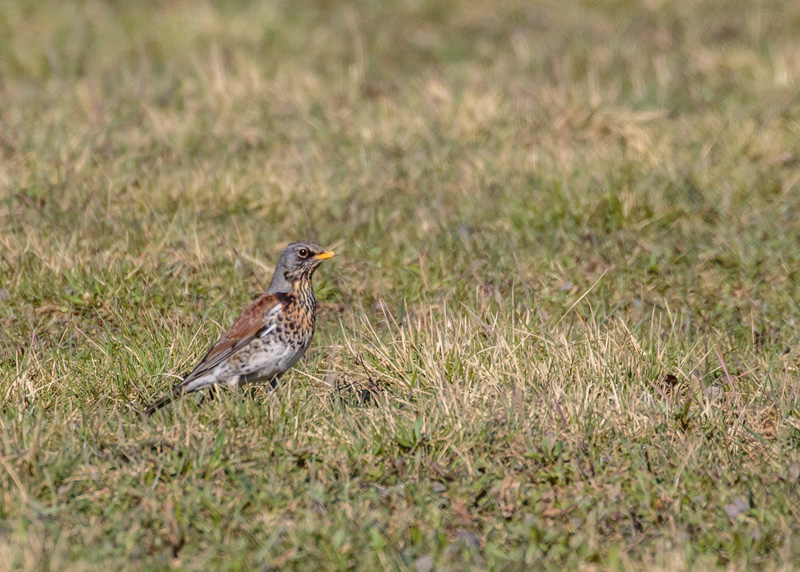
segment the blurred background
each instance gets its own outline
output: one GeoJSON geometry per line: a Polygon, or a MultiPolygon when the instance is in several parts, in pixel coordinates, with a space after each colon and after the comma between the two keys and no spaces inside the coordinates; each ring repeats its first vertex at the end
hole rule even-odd
{"type": "MultiPolygon", "coordinates": [[[[800,7],[794,1],[582,1],[404,2],[3,2],[0,11],[0,145],[5,247],[54,250],[69,258],[121,270],[178,265],[190,291],[197,264],[228,266],[232,257],[271,265],[283,242],[308,237],[345,246],[334,298],[371,302],[386,297],[396,304],[434,289],[444,296],[460,292],[457,277],[507,291],[511,278],[554,293],[566,285],[590,283],[605,270],[625,289],[645,288],[672,299],[716,306],[719,288],[747,289],[758,271],[762,289],[776,289],[797,269],[796,249],[767,248],[769,241],[799,236],[796,213],[800,7]]],[[[728,319],[737,311],[733,298],[718,310],[728,319]]]]}

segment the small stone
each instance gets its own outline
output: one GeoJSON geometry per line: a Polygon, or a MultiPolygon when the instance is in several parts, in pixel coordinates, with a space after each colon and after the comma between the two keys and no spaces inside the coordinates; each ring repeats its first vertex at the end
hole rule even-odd
{"type": "Polygon", "coordinates": [[[713,384],[708,387],[704,389],[704,395],[712,402],[717,400],[722,397],[723,391],[721,387],[717,384],[713,384]]]}
{"type": "Polygon", "coordinates": [[[460,529],[456,531],[455,536],[460,539],[464,541],[465,543],[470,544],[475,547],[480,547],[480,538],[475,534],[471,532],[460,529]]]}
{"type": "Polygon", "coordinates": [[[788,468],[788,472],[790,480],[790,483],[795,483],[800,476],[800,463],[796,462],[790,464],[788,468]]]}
{"type": "Polygon", "coordinates": [[[4,301],[9,299],[10,297],[10,290],[7,288],[4,288],[0,289],[0,301],[4,301]]]}
{"type": "Polygon", "coordinates": [[[339,376],[336,374],[328,374],[323,377],[322,382],[332,387],[337,387],[339,382],[339,376]]]}
{"type": "Polygon", "coordinates": [[[434,564],[433,559],[429,556],[423,556],[416,559],[414,565],[417,572],[430,572],[433,568],[434,564]]]}
{"type": "Polygon", "coordinates": [[[738,497],[732,502],[724,506],[724,510],[726,514],[729,518],[734,519],[749,510],[749,503],[744,498],[738,497]]]}

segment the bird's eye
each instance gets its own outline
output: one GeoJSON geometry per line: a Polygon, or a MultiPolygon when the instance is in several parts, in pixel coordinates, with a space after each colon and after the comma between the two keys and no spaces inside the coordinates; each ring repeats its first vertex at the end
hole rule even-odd
{"type": "Polygon", "coordinates": [[[298,255],[302,258],[307,258],[309,255],[309,250],[305,248],[301,248],[300,250],[299,248],[298,255]]]}

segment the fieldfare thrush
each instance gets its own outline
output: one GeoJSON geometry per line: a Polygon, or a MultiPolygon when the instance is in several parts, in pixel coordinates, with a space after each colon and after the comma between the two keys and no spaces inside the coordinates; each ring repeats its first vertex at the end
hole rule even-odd
{"type": "Polygon", "coordinates": [[[315,327],[316,302],[312,284],[312,275],[322,262],[335,256],[334,252],[326,250],[314,242],[294,242],[286,247],[280,257],[267,291],[250,305],[233,325],[212,347],[191,373],[175,386],[172,391],[152,404],[144,413],[148,416],[180,395],[219,384],[235,387],[248,383],[262,381],[274,382],[282,374],[293,366],[305,353],[311,341],[315,327]]]}

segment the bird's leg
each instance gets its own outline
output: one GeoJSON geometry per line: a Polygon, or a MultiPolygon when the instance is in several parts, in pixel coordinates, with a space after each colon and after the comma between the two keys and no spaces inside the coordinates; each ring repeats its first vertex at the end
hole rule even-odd
{"type": "MultiPolygon", "coordinates": [[[[264,384],[268,391],[275,391],[277,387],[278,383],[278,378],[281,376],[276,376],[264,384]]],[[[254,399],[259,385],[251,384],[246,393],[250,399],[254,399]]]]}
{"type": "Polygon", "coordinates": [[[268,392],[273,392],[277,389],[279,376],[281,375],[277,375],[265,383],[262,384],[250,383],[246,389],[242,386],[240,386],[242,390],[244,395],[251,399],[256,399],[256,393],[261,386],[266,387],[268,392]]]}
{"type": "Polygon", "coordinates": [[[208,401],[212,401],[218,399],[218,393],[220,389],[218,386],[214,385],[209,388],[208,391],[203,392],[200,399],[197,404],[199,408],[208,401]]]}

